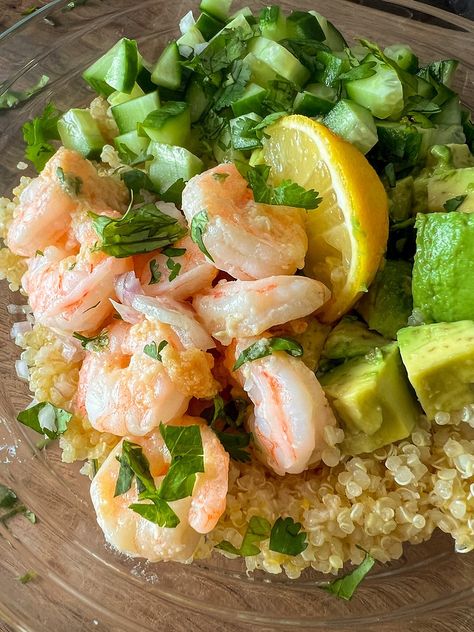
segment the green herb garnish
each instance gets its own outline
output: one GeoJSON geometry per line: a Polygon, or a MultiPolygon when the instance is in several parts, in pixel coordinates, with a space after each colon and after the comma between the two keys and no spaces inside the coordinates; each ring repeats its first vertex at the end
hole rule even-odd
{"type": "Polygon", "coordinates": [[[75,197],[81,192],[81,188],[83,183],[81,178],[64,172],[64,171],[61,167],[57,167],[56,171],[56,175],[59,181],[60,185],[64,192],[65,192],[72,197],[75,197]]]}
{"type": "Polygon", "coordinates": [[[373,566],[376,561],[366,552],[365,558],[361,564],[351,572],[340,578],[336,579],[326,585],[322,585],[319,587],[339,598],[346,600],[350,600],[353,596],[358,586],[373,566]]]}
{"type": "Polygon", "coordinates": [[[18,500],[18,499],[14,491],[2,484],[0,484],[0,508],[8,509],[14,506],[18,500]]]}
{"type": "Polygon", "coordinates": [[[73,332],[73,337],[77,339],[81,342],[82,347],[88,351],[100,352],[101,351],[108,346],[109,342],[108,330],[104,330],[95,336],[91,337],[84,336],[78,332],[73,332]]]}
{"type": "Polygon", "coordinates": [[[59,134],[57,128],[57,124],[61,114],[51,102],[45,108],[40,116],[34,118],[23,125],[22,129],[24,140],[26,144],[25,157],[32,162],[39,173],[42,170],[47,162],[55,152],[55,148],[51,145],[50,140],[59,140],[59,134]]]}
{"type": "Polygon", "coordinates": [[[295,521],[290,517],[285,518],[278,518],[275,522],[271,530],[269,548],[270,550],[292,556],[296,556],[305,550],[309,544],[306,541],[306,533],[301,530],[301,523],[295,521]]]}
{"type": "Polygon", "coordinates": [[[44,88],[49,83],[49,77],[46,75],[42,75],[38,82],[28,89],[24,91],[8,90],[0,96],[0,109],[9,109],[14,107],[20,103],[28,100],[33,96],[44,88]]]}
{"type": "Polygon", "coordinates": [[[130,170],[121,172],[120,176],[125,184],[129,190],[134,192],[135,194],[139,194],[143,190],[152,192],[157,193],[157,191],[148,175],[143,171],[139,169],[130,169],[130,170]]]}
{"type": "Polygon", "coordinates": [[[145,136],[148,134],[143,130],[148,129],[160,130],[170,119],[172,119],[188,110],[189,106],[186,102],[169,101],[160,107],[160,109],[150,112],[143,122],[138,124],[137,129],[139,134],[145,136]]]}
{"type": "Polygon", "coordinates": [[[37,572],[31,570],[29,571],[28,571],[23,575],[17,578],[20,583],[22,584],[26,584],[37,577],[37,572]]]}
{"type": "Polygon", "coordinates": [[[248,433],[242,428],[248,403],[245,399],[237,398],[224,403],[222,396],[218,395],[213,399],[213,407],[205,410],[202,414],[216,434],[224,447],[232,459],[242,462],[247,462],[251,460],[251,455],[247,449],[250,443],[251,433],[248,433]]]}
{"type": "Polygon", "coordinates": [[[448,212],[452,212],[457,210],[462,204],[467,197],[467,194],[463,195],[460,195],[447,200],[443,205],[443,208],[448,212]]]}
{"type": "Polygon", "coordinates": [[[150,280],[148,284],[151,285],[155,284],[159,282],[161,277],[161,272],[159,269],[156,259],[152,259],[149,263],[149,267],[151,276],[150,280]]]}
{"type": "Polygon", "coordinates": [[[233,545],[225,539],[214,547],[242,557],[257,555],[260,553],[259,543],[270,537],[271,529],[271,525],[269,521],[262,517],[257,516],[253,516],[249,521],[246,531],[243,538],[241,546],[238,548],[233,545]]]}
{"type": "Polygon", "coordinates": [[[245,362],[250,362],[270,355],[275,351],[284,351],[294,357],[299,357],[303,355],[303,347],[296,341],[287,337],[272,337],[270,338],[262,338],[251,345],[240,353],[238,358],[232,369],[234,371],[238,370],[245,362]]]}
{"type": "Polygon", "coordinates": [[[191,238],[198,246],[201,251],[214,263],[214,260],[208,251],[203,241],[203,236],[206,230],[209,219],[208,214],[206,210],[202,210],[195,215],[192,219],[191,224],[191,238]]]}
{"type": "Polygon", "coordinates": [[[241,27],[234,29],[226,29],[212,39],[202,53],[193,57],[190,61],[184,62],[185,66],[206,77],[220,71],[226,69],[244,53],[247,46],[246,41],[252,37],[254,33],[244,31],[241,27]]]}
{"type": "Polygon", "coordinates": [[[45,435],[50,439],[56,439],[65,432],[72,417],[71,413],[48,402],[41,402],[24,410],[17,415],[17,420],[24,425],[41,434],[45,435]]]}
{"type": "Polygon", "coordinates": [[[162,340],[157,347],[155,340],[145,345],[143,350],[145,354],[151,358],[156,360],[162,362],[162,358],[161,353],[168,343],[166,340],[162,340]]]}

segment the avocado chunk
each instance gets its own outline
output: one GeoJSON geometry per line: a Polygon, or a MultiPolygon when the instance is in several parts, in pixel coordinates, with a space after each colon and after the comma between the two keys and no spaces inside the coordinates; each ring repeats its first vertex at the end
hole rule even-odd
{"type": "Polygon", "coordinates": [[[374,281],[368,291],[358,303],[357,310],[367,323],[369,327],[389,339],[396,339],[397,330],[407,325],[408,319],[413,310],[412,289],[412,267],[409,262],[401,260],[387,260],[378,272],[374,281]]]}
{"type": "Polygon", "coordinates": [[[460,196],[465,196],[456,210],[467,212],[474,212],[474,167],[465,167],[460,169],[449,168],[445,169],[439,168],[434,171],[430,174],[426,173],[422,174],[414,180],[414,195],[415,201],[414,208],[414,212],[443,212],[445,209],[444,205],[449,201],[460,196]]]}
{"type": "Polygon", "coordinates": [[[467,144],[455,144],[451,143],[446,145],[434,145],[428,154],[426,163],[428,167],[441,168],[453,168],[455,169],[474,166],[474,158],[467,144]]]}
{"type": "Polygon", "coordinates": [[[322,350],[328,335],[331,330],[331,326],[321,323],[314,317],[308,324],[307,328],[303,333],[295,335],[291,337],[301,344],[303,348],[303,356],[301,358],[308,368],[312,370],[313,372],[317,370],[322,350]]]}
{"type": "Polygon", "coordinates": [[[397,222],[403,221],[411,217],[412,211],[414,192],[414,181],[412,176],[408,176],[402,179],[397,180],[394,187],[388,187],[387,192],[389,203],[389,214],[392,221],[397,222]]]}
{"type": "Polygon", "coordinates": [[[419,214],[416,221],[417,235],[412,287],[414,307],[423,313],[425,322],[448,322],[474,319],[474,214],[451,212],[447,213],[419,214]]]}
{"type": "Polygon", "coordinates": [[[321,368],[327,368],[329,364],[336,364],[349,359],[367,354],[377,348],[385,346],[389,341],[376,333],[369,331],[368,327],[354,316],[345,316],[334,328],[328,336],[321,355],[321,368]]]}
{"type": "Polygon", "coordinates": [[[344,426],[345,437],[342,450],[353,455],[375,450],[381,447],[409,436],[420,413],[417,403],[412,393],[400,356],[397,343],[392,343],[382,349],[378,349],[362,357],[355,358],[335,368],[319,379],[331,405],[344,426]]]}
{"type": "Polygon", "coordinates": [[[466,320],[452,323],[437,323],[405,328],[398,332],[398,340],[402,359],[407,371],[409,379],[428,418],[433,421],[437,412],[451,413],[460,410],[465,406],[474,404],[474,320],[466,320]]]}

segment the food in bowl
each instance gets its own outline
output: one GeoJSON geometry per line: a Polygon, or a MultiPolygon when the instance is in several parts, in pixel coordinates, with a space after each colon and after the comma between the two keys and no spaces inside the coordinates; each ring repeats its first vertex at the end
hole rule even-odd
{"type": "Polygon", "coordinates": [[[395,44],[383,50],[367,39],[350,48],[336,28],[317,13],[295,11],[287,16],[276,6],[231,15],[226,3],[203,2],[197,21],[189,14],[180,22],[181,36],[169,44],[152,67],[142,58],[134,41],[124,38],[85,71],[83,77],[98,94],[89,107],[60,112],[50,103],[41,116],[25,124],[26,156],[40,172],[34,179],[22,178],[12,201],[3,199],[1,268],[11,287],[27,294],[26,321],[14,325],[15,340],[24,349],[16,367],[36,397],[18,420],[61,444],[64,461],[84,460],[98,521],[108,542],[127,555],[186,562],[218,552],[244,558],[247,568],[298,577],[306,567],[336,574],[348,560],[367,572],[374,560],[385,562],[401,556],[403,543],[427,540],[436,527],[451,534],[459,552],[473,549],[472,477],[474,469],[472,365],[474,313],[469,277],[473,264],[472,235],[473,125],[450,86],[457,63],[451,60],[421,64],[410,47],[395,44]]]}

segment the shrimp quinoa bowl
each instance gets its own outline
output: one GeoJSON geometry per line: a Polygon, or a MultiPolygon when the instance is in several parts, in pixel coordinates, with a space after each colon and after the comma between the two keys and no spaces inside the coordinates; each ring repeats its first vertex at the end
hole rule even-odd
{"type": "MultiPolygon", "coordinates": [[[[373,565],[401,558],[404,544],[426,542],[437,528],[452,536],[457,553],[474,549],[474,123],[452,87],[456,60],[422,60],[404,43],[386,47],[365,39],[350,44],[333,24],[314,10],[286,13],[277,6],[232,12],[230,0],[203,0],[198,9],[183,16],[175,35],[157,59],[143,59],[134,40],[122,38],[82,73],[91,90],[91,103],[62,112],[49,102],[41,115],[24,123],[25,157],[38,174],[21,178],[10,199],[0,198],[0,274],[24,299],[10,311],[23,316],[11,332],[21,351],[16,367],[18,377],[28,381],[34,398],[15,420],[38,432],[43,443],[58,440],[64,462],[83,461],[82,474],[90,478],[90,499],[106,542],[122,554],[151,561],[191,562],[218,554],[243,560],[246,568],[296,578],[308,567],[329,575],[325,589],[348,600],[373,565]]],[[[1,506],[7,511],[14,492],[1,486],[1,506]]]]}

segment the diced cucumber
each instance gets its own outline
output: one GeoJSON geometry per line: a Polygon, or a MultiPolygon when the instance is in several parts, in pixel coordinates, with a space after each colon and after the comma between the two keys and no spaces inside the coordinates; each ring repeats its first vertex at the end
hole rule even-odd
{"type": "Polygon", "coordinates": [[[390,59],[396,62],[401,69],[413,74],[416,73],[419,67],[419,59],[408,45],[400,44],[394,44],[384,49],[384,54],[390,59]]]}
{"type": "Polygon", "coordinates": [[[190,109],[190,118],[192,123],[198,121],[210,103],[210,99],[207,94],[202,84],[202,80],[193,75],[189,83],[186,94],[186,100],[190,109]]]}
{"type": "Polygon", "coordinates": [[[443,125],[462,125],[462,112],[459,97],[456,95],[447,101],[442,107],[441,112],[433,116],[431,120],[436,124],[443,125]]]}
{"type": "Polygon", "coordinates": [[[232,102],[231,106],[235,116],[239,116],[253,112],[258,114],[262,114],[262,105],[268,93],[263,87],[253,83],[249,83],[245,88],[241,97],[232,102]]]}
{"type": "Polygon", "coordinates": [[[326,51],[319,51],[316,56],[317,60],[323,64],[324,68],[314,73],[314,80],[327,86],[332,86],[340,74],[349,70],[351,67],[346,55],[340,55],[338,52],[334,53],[329,53],[326,51]]]}
{"type": "Polygon", "coordinates": [[[287,25],[288,37],[294,39],[323,41],[325,38],[325,34],[320,25],[317,18],[312,13],[304,11],[294,11],[287,17],[287,25]]]}
{"type": "Polygon", "coordinates": [[[287,38],[287,20],[279,6],[273,5],[262,8],[260,14],[258,23],[262,36],[273,41],[278,41],[287,38]]]}
{"type": "Polygon", "coordinates": [[[189,58],[193,54],[194,48],[197,44],[201,44],[205,43],[204,37],[199,29],[194,25],[184,34],[179,37],[176,42],[177,43],[179,52],[182,57],[189,58]]]}
{"type": "MultiPolygon", "coordinates": [[[[378,150],[385,161],[395,163],[402,162],[408,166],[413,166],[420,160],[422,153],[423,133],[416,126],[403,122],[375,121],[379,140],[378,150]]],[[[431,137],[431,130],[427,128],[426,141],[431,137]]]]}
{"type": "Polygon", "coordinates": [[[139,53],[139,68],[136,82],[144,92],[146,94],[155,90],[156,86],[151,80],[151,65],[142,58],[139,53]]]}
{"type": "Polygon", "coordinates": [[[149,138],[140,136],[138,134],[135,130],[118,136],[114,138],[114,144],[120,156],[129,157],[131,153],[138,156],[145,153],[150,142],[149,138]]]}
{"type": "Polygon", "coordinates": [[[144,95],[145,93],[136,82],[132,90],[129,94],[117,91],[114,92],[107,97],[107,100],[112,107],[119,104],[144,95]]]}
{"type": "Polygon", "coordinates": [[[326,114],[333,108],[337,100],[337,93],[335,89],[324,85],[315,84],[311,84],[306,87],[305,91],[301,92],[296,95],[293,108],[295,113],[313,117],[326,114]]]}
{"type": "Polygon", "coordinates": [[[125,38],[122,38],[106,53],[83,72],[82,76],[87,83],[97,92],[106,96],[110,95],[115,90],[126,93],[130,93],[133,88],[137,78],[138,70],[138,51],[136,41],[125,38]]]}
{"type": "Polygon", "coordinates": [[[449,144],[464,144],[466,141],[466,137],[462,125],[437,125],[433,130],[433,134],[431,140],[430,145],[438,144],[442,145],[449,144]]]}
{"type": "Polygon", "coordinates": [[[153,141],[173,145],[182,146],[185,144],[190,132],[190,112],[189,105],[184,102],[168,102],[158,109],[150,113],[143,122],[138,124],[138,131],[139,135],[146,135],[153,141]]]}
{"type": "Polygon", "coordinates": [[[265,164],[265,157],[263,148],[256,148],[252,153],[249,159],[249,165],[253,167],[254,166],[258,165],[265,164]]]}
{"type": "Polygon", "coordinates": [[[178,90],[181,84],[182,74],[181,58],[177,43],[173,41],[168,44],[157,61],[152,71],[151,78],[154,84],[173,90],[178,90]]]}
{"type": "Polygon", "coordinates": [[[243,14],[239,14],[227,23],[223,30],[214,37],[218,37],[220,33],[230,30],[240,29],[243,36],[249,38],[253,36],[253,30],[247,18],[243,14]]]}
{"type": "Polygon", "coordinates": [[[204,167],[202,160],[184,148],[170,145],[152,142],[149,147],[149,151],[154,157],[149,166],[149,176],[152,182],[160,192],[166,192],[177,181],[181,179],[185,182],[202,171],[204,167]]]}
{"type": "Polygon", "coordinates": [[[259,59],[252,53],[248,53],[242,62],[251,69],[251,81],[266,88],[272,81],[278,80],[279,76],[275,70],[268,64],[259,59]]]}
{"type": "Polygon", "coordinates": [[[286,48],[270,39],[262,37],[257,37],[250,41],[249,47],[249,51],[254,55],[256,59],[266,64],[279,75],[288,81],[300,87],[309,79],[310,74],[307,68],[300,63],[298,59],[289,52],[286,48]]]}
{"type": "Polygon", "coordinates": [[[233,20],[235,18],[241,15],[244,16],[247,20],[251,19],[255,19],[253,15],[252,11],[249,6],[245,6],[237,11],[229,17],[229,22],[233,20]]]}
{"type": "Polygon", "coordinates": [[[89,110],[73,108],[64,114],[58,122],[57,127],[62,143],[66,148],[74,150],[80,153],[87,158],[95,159],[99,158],[103,147],[106,142],[101,132],[97,122],[91,115],[89,110]]]}
{"type": "Polygon", "coordinates": [[[330,21],[316,11],[310,11],[308,12],[315,16],[325,36],[325,42],[332,51],[342,51],[349,46],[342,35],[330,21]]]}
{"type": "Polygon", "coordinates": [[[347,140],[357,147],[362,153],[366,154],[378,141],[377,130],[374,120],[370,112],[362,106],[348,100],[341,99],[323,119],[323,123],[335,133],[347,140]]]}
{"type": "Polygon", "coordinates": [[[241,150],[234,149],[232,145],[229,125],[226,125],[218,138],[213,142],[212,147],[214,157],[217,163],[230,162],[246,162],[246,158],[244,154],[241,150]]]}
{"type": "Polygon", "coordinates": [[[253,124],[258,123],[262,120],[262,117],[254,113],[250,113],[234,118],[229,121],[232,147],[235,149],[243,151],[251,151],[261,146],[261,142],[255,135],[247,136],[246,133],[248,126],[253,124]]]}
{"type": "Polygon", "coordinates": [[[217,19],[222,21],[226,21],[229,16],[230,9],[232,4],[232,0],[201,0],[200,9],[203,12],[205,12],[217,19]]]}
{"type": "Polygon", "coordinates": [[[160,99],[157,91],[139,97],[112,107],[111,111],[121,134],[131,131],[136,129],[137,124],[143,122],[149,113],[160,108],[160,99]]]}
{"type": "Polygon", "coordinates": [[[344,84],[349,98],[368,109],[376,118],[385,119],[391,117],[399,117],[403,111],[404,105],[404,96],[402,84],[397,74],[393,68],[381,63],[375,68],[376,73],[370,77],[353,81],[349,81],[344,84]]]}
{"type": "Polygon", "coordinates": [[[210,40],[210,39],[224,27],[224,23],[216,18],[209,14],[204,12],[198,18],[196,22],[196,26],[203,36],[206,41],[210,40]]]}

